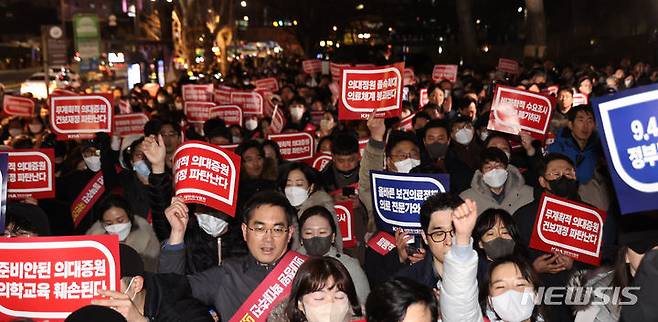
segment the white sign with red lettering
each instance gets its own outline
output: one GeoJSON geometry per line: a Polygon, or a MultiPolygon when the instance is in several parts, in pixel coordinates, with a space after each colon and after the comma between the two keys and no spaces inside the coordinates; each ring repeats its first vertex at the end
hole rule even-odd
{"type": "Polygon", "coordinates": [[[457,79],[458,65],[444,64],[436,64],[433,69],[432,78],[436,83],[444,79],[454,83],[457,79]]]}
{"type": "Polygon", "coordinates": [[[223,119],[226,125],[238,125],[242,126],[243,121],[242,116],[242,110],[239,106],[235,105],[222,105],[218,106],[210,108],[210,119],[217,118],[223,119]]]}
{"type": "Polygon", "coordinates": [[[35,109],[35,104],[33,100],[29,98],[9,95],[4,95],[3,104],[3,110],[6,114],[15,116],[30,117],[34,115],[35,109]]]}
{"type": "Polygon", "coordinates": [[[231,103],[231,93],[233,89],[229,87],[225,86],[219,86],[214,92],[214,102],[220,105],[232,104],[231,103]]]}
{"type": "Polygon", "coordinates": [[[49,149],[27,150],[12,150],[8,151],[8,166],[7,195],[9,199],[23,199],[27,198],[46,199],[55,197],[54,180],[54,149],[48,148],[49,149]]]}
{"type": "Polygon", "coordinates": [[[189,123],[203,123],[210,118],[210,111],[215,105],[214,103],[210,102],[184,101],[184,112],[189,123]]]}
{"type": "Polygon", "coordinates": [[[252,81],[252,82],[257,89],[263,89],[268,91],[275,92],[279,91],[279,85],[277,79],[273,77],[261,79],[256,80],[252,81]]]}
{"type": "Polygon", "coordinates": [[[87,95],[65,96],[50,96],[50,105],[51,109],[50,118],[51,129],[57,134],[58,139],[86,139],[95,137],[96,133],[101,132],[110,133],[112,128],[113,104],[111,95],[107,94],[91,94],[87,95]]]}
{"type": "Polygon", "coordinates": [[[402,91],[404,63],[397,63],[392,65],[377,67],[364,67],[346,68],[342,69],[341,82],[341,94],[339,102],[339,120],[351,120],[368,119],[373,110],[377,109],[378,117],[382,117],[389,118],[399,116],[403,91],[402,91]]]}
{"type": "Polygon", "coordinates": [[[134,113],[132,114],[124,114],[114,115],[113,130],[113,135],[121,137],[124,137],[132,135],[144,135],[144,126],[149,120],[148,116],[144,113],[134,113]]]}
{"type": "Polygon", "coordinates": [[[213,102],[213,84],[204,84],[200,85],[194,84],[187,84],[182,86],[182,95],[184,101],[207,102],[213,102]]]}
{"type": "Polygon", "coordinates": [[[268,135],[267,139],[275,141],[279,146],[281,154],[284,159],[292,161],[309,160],[313,158],[314,148],[314,142],[313,138],[309,133],[303,132],[299,132],[295,133],[275,134],[268,135]]]}

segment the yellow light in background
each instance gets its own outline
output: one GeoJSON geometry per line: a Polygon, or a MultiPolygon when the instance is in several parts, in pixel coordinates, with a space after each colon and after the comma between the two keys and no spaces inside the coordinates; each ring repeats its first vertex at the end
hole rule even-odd
{"type": "Polygon", "coordinates": [[[298,25],[298,21],[297,20],[293,20],[293,25],[297,26],[298,25]]]}
{"type": "Polygon", "coordinates": [[[360,3],[362,4],[358,4],[356,7],[356,10],[363,10],[365,6],[363,5],[365,4],[360,3]]]}
{"type": "Polygon", "coordinates": [[[278,27],[278,22],[276,21],[274,21],[273,24],[274,27],[278,27]]]}

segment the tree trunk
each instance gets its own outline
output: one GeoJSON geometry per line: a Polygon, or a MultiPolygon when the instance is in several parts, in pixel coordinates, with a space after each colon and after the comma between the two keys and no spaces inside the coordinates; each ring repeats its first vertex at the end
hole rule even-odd
{"type": "Polygon", "coordinates": [[[456,12],[457,14],[462,46],[462,53],[464,62],[468,64],[472,64],[475,62],[475,58],[477,51],[477,43],[472,14],[472,0],[456,0],[456,12]]]}
{"type": "Polygon", "coordinates": [[[528,33],[526,45],[524,49],[524,56],[536,58],[543,58],[545,54],[547,45],[546,26],[546,19],[545,17],[543,0],[526,0],[527,15],[526,26],[528,33]]]}

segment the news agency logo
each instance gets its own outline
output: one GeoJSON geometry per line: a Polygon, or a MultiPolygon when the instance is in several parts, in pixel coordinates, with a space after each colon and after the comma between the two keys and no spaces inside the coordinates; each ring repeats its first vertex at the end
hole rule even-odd
{"type": "Polygon", "coordinates": [[[536,293],[530,292],[524,292],[522,300],[522,304],[526,304],[530,301],[537,305],[541,304],[546,306],[567,305],[633,305],[637,303],[638,298],[636,294],[640,289],[640,286],[630,287],[613,287],[539,287],[536,293]]]}

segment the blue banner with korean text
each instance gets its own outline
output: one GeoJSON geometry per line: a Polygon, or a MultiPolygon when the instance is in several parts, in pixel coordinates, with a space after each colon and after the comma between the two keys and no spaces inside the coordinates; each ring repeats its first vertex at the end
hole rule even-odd
{"type": "Polygon", "coordinates": [[[449,188],[449,174],[406,174],[377,171],[370,171],[375,219],[380,230],[391,232],[400,229],[412,234],[420,234],[421,230],[420,219],[420,208],[424,201],[430,196],[440,192],[447,192],[449,188]]]}
{"type": "Polygon", "coordinates": [[[657,197],[658,199],[658,85],[650,85],[624,91],[614,94],[593,99],[592,104],[594,108],[597,123],[613,183],[620,205],[621,214],[626,214],[658,209],[657,197]]]}

